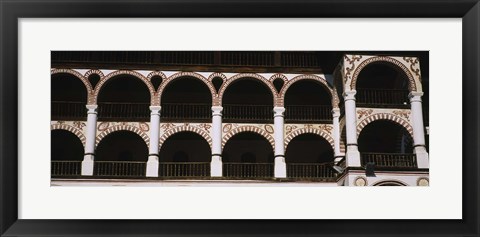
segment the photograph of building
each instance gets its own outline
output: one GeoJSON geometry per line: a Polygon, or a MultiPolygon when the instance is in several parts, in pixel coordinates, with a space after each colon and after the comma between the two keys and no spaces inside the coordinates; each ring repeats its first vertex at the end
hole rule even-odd
{"type": "Polygon", "coordinates": [[[220,185],[359,186],[429,186],[428,123],[428,52],[423,52],[260,51],[51,51],[51,185],[57,186],[122,183],[148,185],[168,184],[177,185],[220,185]]]}

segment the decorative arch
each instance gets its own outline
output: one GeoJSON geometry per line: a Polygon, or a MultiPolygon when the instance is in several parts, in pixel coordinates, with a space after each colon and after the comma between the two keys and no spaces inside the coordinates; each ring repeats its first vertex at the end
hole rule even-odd
{"type": "Polygon", "coordinates": [[[134,126],[128,125],[118,125],[110,127],[98,135],[97,134],[96,141],[96,146],[98,146],[98,145],[102,140],[104,138],[111,133],[118,131],[130,131],[135,133],[141,137],[145,142],[148,148],[149,146],[149,138],[148,134],[144,132],[139,128],[134,126]]]}
{"type": "Polygon", "coordinates": [[[156,93],[154,88],[152,84],[150,82],[148,78],[139,73],[135,71],[127,70],[119,70],[110,73],[100,79],[93,93],[93,100],[91,104],[97,104],[97,102],[98,96],[104,84],[109,80],[117,76],[122,75],[129,75],[137,78],[141,80],[147,87],[149,91],[151,100],[151,104],[154,105],[156,93]]]}
{"type": "Polygon", "coordinates": [[[160,86],[158,90],[158,100],[156,101],[160,106],[161,102],[161,97],[164,90],[171,82],[182,77],[190,77],[198,79],[204,83],[208,88],[210,91],[212,98],[212,103],[216,100],[217,94],[215,89],[212,83],[206,78],[200,74],[193,72],[180,72],[174,74],[167,78],[165,80],[160,86]]]}
{"type": "Polygon", "coordinates": [[[70,132],[77,136],[80,140],[85,148],[86,138],[83,133],[83,131],[79,129],[69,125],[65,124],[52,124],[51,126],[51,130],[65,130],[70,132]]]}
{"type": "Polygon", "coordinates": [[[89,81],[88,82],[88,78],[82,75],[78,72],[74,70],[70,69],[51,69],[51,75],[60,74],[64,73],[65,74],[69,74],[74,76],[81,80],[83,84],[84,84],[88,94],[88,97],[90,97],[89,95],[92,93],[93,89],[89,81]]]}
{"type": "Polygon", "coordinates": [[[323,131],[319,129],[313,128],[303,128],[294,131],[288,135],[285,139],[284,143],[285,149],[289,146],[288,145],[292,139],[293,140],[296,137],[302,134],[315,134],[320,136],[329,142],[333,150],[334,148],[334,139],[329,135],[331,134],[326,133],[323,131]]]}
{"type": "Polygon", "coordinates": [[[312,80],[320,82],[323,87],[329,92],[331,99],[332,107],[334,108],[338,108],[338,106],[339,100],[337,96],[330,87],[327,82],[324,78],[319,76],[310,74],[311,75],[300,75],[293,78],[286,83],[283,87],[278,96],[278,105],[276,106],[284,106],[284,101],[286,93],[290,86],[297,82],[297,81],[304,80],[312,80]]]}
{"type": "Polygon", "coordinates": [[[163,134],[159,140],[159,150],[165,141],[171,136],[177,133],[184,132],[186,131],[195,133],[203,137],[208,143],[211,149],[212,145],[212,140],[209,134],[206,132],[196,127],[188,125],[183,125],[181,126],[177,126],[173,128],[168,130],[164,133],[163,134]]]}
{"type": "Polygon", "coordinates": [[[147,78],[150,82],[152,78],[156,76],[158,76],[162,78],[162,81],[164,81],[168,78],[167,77],[163,72],[159,71],[154,71],[152,72],[147,75],[147,78]]]}
{"type": "Polygon", "coordinates": [[[211,82],[214,78],[218,77],[222,79],[224,81],[228,80],[227,79],[227,77],[222,73],[220,73],[216,72],[218,73],[213,73],[208,77],[208,81],[211,82]]]}
{"type": "Polygon", "coordinates": [[[417,91],[421,92],[420,87],[420,85],[417,89],[417,83],[414,77],[408,68],[401,62],[391,57],[381,56],[376,56],[367,59],[358,65],[353,74],[352,77],[350,85],[350,89],[352,90],[356,90],[356,83],[359,75],[363,68],[372,63],[377,62],[386,62],[400,69],[404,72],[408,79],[409,83],[409,90],[412,91],[417,91]]]}
{"type": "Polygon", "coordinates": [[[224,136],[222,140],[222,150],[228,141],[228,140],[235,135],[244,132],[251,132],[256,133],[264,137],[271,145],[273,150],[275,146],[275,142],[273,137],[267,132],[258,127],[249,125],[245,126],[241,126],[231,130],[225,135],[224,136]]]}
{"type": "Polygon", "coordinates": [[[96,75],[100,76],[100,78],[104,77],[104,73],[100,70],[96,69],[92,69],[88,71],[84,74],[84,76],[87,80],[89,76],[93,74],[98,74],[96,75]]]}
{"type": "Polygon", "coordinates": [[[277,103],[277,95],[276,90],[272,83],[269,80],[262,76],[258,74],[252,73],[239,73],[241,74],[237,74],[226,80],[225,81],[219,91],[218,96],[220,105],[222,104],[223,96],[223,95],[230,84],[234,83],[233,82],[243,78],[253,78],[258,80],[265,84],[270,90],[272,94],[273,98],[273,104],[276,105],[277,103]]]}
{"type": "Polygon", "coordinates": [[[377,181],[377,182],[372,184],[372,186],[379,186],[387,184],[392,184],[400,186],[408,186],[408,184],[406,184],[406,183],[399,180],[395,180],[394,179],[390,180],[385,180],[377,181]]]}
{"type": "Polygon", "coordinates": [[[396,123],[405,128],[411,136],[413,139],[413,129],[409,122],[406,120],[394,114],[388,113],[378,113],[369,116],[362,120],[357,126],[357,136],[359,136],[364,127],[370,123],[379,120],[388,120],[396,123]]]}
{"type": "Polygon", "coordinates": [[[277,79],[279,78],[280,79],[284,81],[285,83],[286,84],[288,80],[288,78],[283,74],[278,73],[273,75],[269,78],[270,83],[271,82],[272,82],[277,79]]]}

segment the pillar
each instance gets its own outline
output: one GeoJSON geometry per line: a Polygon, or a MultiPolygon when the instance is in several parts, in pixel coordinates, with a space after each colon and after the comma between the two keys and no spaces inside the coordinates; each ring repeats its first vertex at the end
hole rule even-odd
{"type": "Polygon", "coordinates": [[[211,177],[221,177],[222,175],[222,118],[222,114],[223,106],[212,106],[212,129],[211,133],[212,143],[212,149],[211,172],[211,177]]]}
{"type": "Polygon", "coordinates": [[[87,111],[87,119],[86,140],[84,158],[82,162],[81,175],[88,176],[93,176],[95,148],[96,136],[97,111],[96,110],[98,106],[96,105],[86,105],[87,111]]]}
{"type": "Polygon", "coordinates": [[[160,123],[160,114],[161,106],[150,106],[151,113],[150,120],[150,140],[149,155],[147,163],[146,174],[147,177],[158,177],[159,161],[159,149],[160,123]]]}
{"type": "Polygon", "coordinates": [[[340,145],[340,141],[341,137],[340,130],[340,125],[339,121],[340,117],[340,110],[339,108],[335,108],[332,110],[333,120],[333,128],[334,148],[334,160],[336,165],[345,155],[342,152],[341,154],[340,145]]]}
{"type": "Polygon", "coordinates": [[[429,156],[426,150],[425,143],[424,125],[423,121],[422,104],[421,96],[423,95],[423,92],[410,92],[409,96],[411,105],[411,121],[413,129],[414,151],[416,155],[417,163],[418,168],[429,168],[429,156]]]}
{"type": "Polygon", "coordinates": [[[346,163],[347,167],[360,167],[361,165],[360,154],[358,150],[357,136],[356,105],[355,98],[356,90],[348,91],[343,93],[345,104],[345,113],[347,144],[346,159],[346,163]]]}
{"type": "Polygon", "coordinates": [[[274,167],[274,178],[286,178],[287,171],[286,170],[285,154],[284,143],[284,117],[285,107],[274,107],[273,112],[274,110],[274,131],[275,151],[274,156],[275,154],[274,167]]]}

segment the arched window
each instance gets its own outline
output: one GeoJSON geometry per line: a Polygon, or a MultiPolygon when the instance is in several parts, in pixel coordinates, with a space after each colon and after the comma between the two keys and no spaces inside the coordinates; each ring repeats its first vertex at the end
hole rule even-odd
{"type": "Polygon", "coordinates": [[[361,154],[362,164],[373,163],[376,168],[386,168],[390,169],[395,168],[415,168],[417,164],[413,152],[413,139],[405,128],[398,124],[388,120],[378,120],[372,122],[363,128],[358,139],[358,147],[361,154]]]}
{"type": "Polygon", "coordinates": [[[95,156],[94,175],[101,176],[112,176],[121,178],[128,177],[141,177],[145,176],[146,168],[145,164],[148,158],[148,148],[144,140],[136,133],[129,131],[117,131],[109,134],[101,140],[97,147],[95,156]]]}
{"type": "Polygon", "coordinates": [[[162,111],[161,113],[162,121],[207,121],[211,120],[212,95],[206,84],[196,78],[188,77],[182,77],[170,82],[165,89],[163,89],[161,101],[162,111]]]}
{"type": "Polygon", "coordinates": [[[224,146],[222,158],[224,164],[223,169],[224,176],[233,178],[250,179],[266,178],[273,177],[273,169],[274,161],[273,150],[271,145],[266,138],[256,133],[250,132],[243,132],[235,135],[230,138],[224,146]]]}
{"type": "Polygon", "coordinates": [[[262,122],[273,123],[273,96],[271,90],[262,82],[257,79],[249,78],[243,78],[231,83],[224,92],[222,102],[224,110],[223,115],[225,122],[262,122]]]}
{"type": "Polygon", "coordinates": [[[297,136],[289,142],[286,150],[285,157],[287,165],[287,177],[296,178],[334,178],[335,173],[332,167],[334,159],[334,152],[330,143],[322,137],[316,134],[311,134],[308,133],[297,136]]]}
{"type": "Polygon", "coordinates": [[[83,159],[84,153],[84,148],[82,143],[78,137],[74,134],[68,131],[64,130],[57,130],[51,130],[51,172],[52,177],[73,176],[80,175],[81,171],[81,163],[83,159]]]}
{"type": "Polygon", "coordinates": [[[368,65],[361,71],[357,79],[356,88],[357,92],[356,97],[357,106],[362,107],[402,107],[409,108],[408,92],[409,94],[408,85],[408,79],[405,73],[395,65],[385,62],[376,62],[368,65]]]}
{"type": "Polygon", "coordinates": [[[197,133],[185,131],[174,134],[167,138],[161,147],[159,155],[160,164],[159,175],[161,177],[201,177],[210,176],[211,149],[207,141],[197,133]]]}
{"type": "Polygon", "coordinates": [[[150,93],[147,86],[138,78],[128,75],[118,75],[108,80],[101,88],[97,99],[98,105],[98,121],[149,121],[150,117],[150,93]]]}
{"type": "Polygon", "coordinates": [[[85,106],[87,102],[87,90],[85,86],[81,80],[75,76],[67,73],[60,73],[58,74],[53,74],[51,77],[51,112],[52,120],[86,120],[87,115],[87,111],[85,106]]]}
{"type": "Polygon", "coordinates": [[[329,92],[320,82],[312,80],[300,80],[291,85],[286,92],[284,100],[286,110],[285,113],[285,122],[313,122],[332,123],[332,99],[329,92]]]}

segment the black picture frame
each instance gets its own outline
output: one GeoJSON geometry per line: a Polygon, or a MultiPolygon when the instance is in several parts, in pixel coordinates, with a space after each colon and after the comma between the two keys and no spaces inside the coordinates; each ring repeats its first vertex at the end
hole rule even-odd
{"type": "Polygon", "coordinates": [[[419,0],[409,1],[395,0],[391,1],[383,0],[352,1],[348,0],[273,0],[247,1],[209,0],[151,0],[137,1],[133,0],[113,1],[67,0],[62,1],[54,0],[0,0],[1,29],[0,132],[0,197],[0,236],[176,236],[198,235],[209,236],[269,236],[278,235],[303,236],[446,236],[479,236],[479,189],[478,112],[479,73],[480,5],[477,0],[419,0]],[[18,18],[46,18],[92,17],[107,18],[140,17],[323,17],[409,17],[462,18],[463,62],[462,85],[463,115],[463,177],[463,220],[457,220],[32,220],[18,219],[18,166],[17,162],[18,150],[18,76],[18,18]]]}

